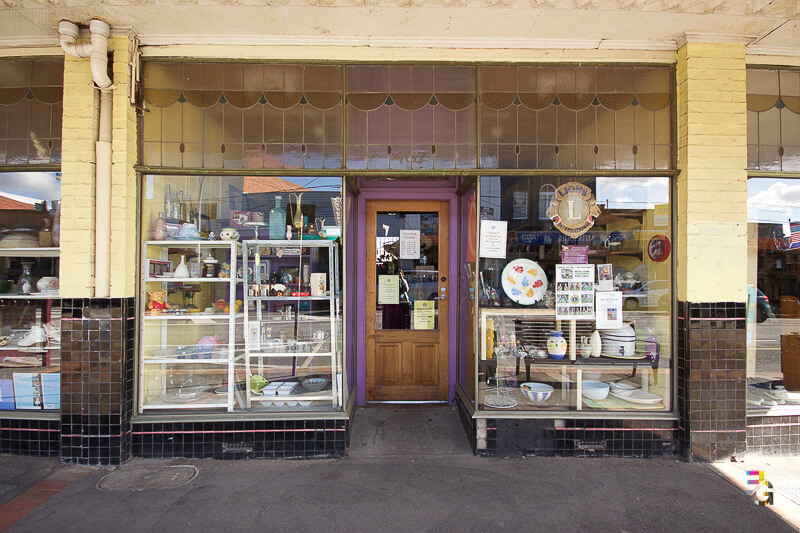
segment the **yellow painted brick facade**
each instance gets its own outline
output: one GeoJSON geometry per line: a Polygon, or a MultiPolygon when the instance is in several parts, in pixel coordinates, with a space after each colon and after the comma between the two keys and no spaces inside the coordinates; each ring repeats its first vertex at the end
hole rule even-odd
{"type": "MultiPolygon", "coordinates": [[[[67,56],[65,60],[64,86],[62,184],[61,261],[61,293],[63,297],[76,298],[91,297],[94,291],[94,269],[95,143],[97,136],[99,101],[98,91],[94,88],[89,59],[77,59],[67,56]]],[[[137,124],[135,110],[129,100],[130,66],[130,41],[125,37],[111,37],[108,48],[113,52],[113,78],[114,82],[112,112],[111,257],[111,298],[134,296],[136,284],[137,248],[137,195],[136,174],[132,166],[136,163],[137,145],[137,124]]]]}
{"type": "Polygon", "coordinates": [[[747,147],[745,46],[740,44],[704,43],[687,43],[678,52],[677,70],[678,146],[678,167],[681,171],[677,185],[677,284],[679,300],[694,302],[746,301],[747,194],[746,153],[747,147]]]}
{"type": "Polygon", "coordinates": [[[115,84],[113,99],[112,143],[112,169],[111,250],[111,285],[110,296],[114,298],[135,296],[137,257],[137,175],[133,167],[137,161],[137,122],[136,111],[129,101],[130,81],[131,41],[125,37],[114,37],[110,39],[109,46],[114,51],[113,76],[115,84]]]}
{"type": "Polygon", "coordinates": [[[94,256],[95,148],[98,107],[89,61],[66,56],[65,61],[62,130],[62,199],[60,241],[60,286],[61,296],[67,298],[83,298],[92,296],[94,287],[94,256]]]}

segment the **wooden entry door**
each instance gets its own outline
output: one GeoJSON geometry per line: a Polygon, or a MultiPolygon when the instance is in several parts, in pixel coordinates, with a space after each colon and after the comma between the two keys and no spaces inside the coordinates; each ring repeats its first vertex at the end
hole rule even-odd
{"type": "Polygon", "coordinates": [[[444,201],[367,201],[366,312],[366,401],[448,401],[448,354],[449,262],[448,203],[444,201]]]}

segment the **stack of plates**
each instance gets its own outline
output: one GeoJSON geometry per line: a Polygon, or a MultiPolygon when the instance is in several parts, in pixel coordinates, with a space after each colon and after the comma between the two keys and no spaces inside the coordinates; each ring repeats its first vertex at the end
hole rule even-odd
{"type": "Polygon", "coordinates": [[[612,330],[599,330],[602,343],[602,355],[606,355],[614,357],[635,357],[636,334],[632,327],[627,326],[620,329],[612,330]]]}

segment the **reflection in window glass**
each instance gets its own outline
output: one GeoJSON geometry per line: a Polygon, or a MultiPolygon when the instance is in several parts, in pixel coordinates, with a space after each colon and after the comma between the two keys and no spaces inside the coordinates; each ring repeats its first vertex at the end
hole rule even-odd
{"type": "Polygon", "coordinates": [[[60,332],[59,267],[58,246],[60,238],[60,175],[53,173],[0,173],[0,275],[0,410],[56,410],[60,408],[60,332]]]}
{"type": "Polygon", "coordinates": [[[672,280],[670,182],[666,177],[638,178],[573,178],[483,177],[480,181],[480,216],[481,224],[477,288],[480,310],[478,360],[478,401],[480,408],[528,410],[544,408],[561,410],[668,411],[671,407],[672,385],[671,339],[672,280]],[[579,281],[571,269],[557,280],[557,266],[574,264],[588,265],[589,281],[579,281]],[[563,222],[573,218],[590,228],[572,236],[563,222]],[[585,201],[564,194],[564,185],[592,196],[585,201]],[[611,304],[600,306],[608,295],[614,295],[611,304]],[[535,202],[537,209],[528,209],[529,202],[535,202]]]}
{"type": "Polygon", "coordinates": [[[748,181],[748,285],[747,374],[748,378],[747,399],[748,408],[755,410],[767,409],[778,410],[800,407],[800,298],[800,180],[764,178],[753,178],[748,181]]]}

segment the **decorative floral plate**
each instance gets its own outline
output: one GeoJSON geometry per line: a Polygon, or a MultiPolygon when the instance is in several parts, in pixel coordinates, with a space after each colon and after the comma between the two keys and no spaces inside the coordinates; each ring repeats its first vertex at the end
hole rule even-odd
{"type": "Polygon", "coordinates": [[[506,265],[502,273],[501,284],[506,296],[516,303],[523,305],[532,305],[543,298],[548,286],[547,279],[544,270],[534,261],[522,258],[513,260],[506,265]]]}

